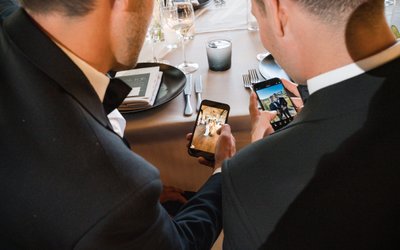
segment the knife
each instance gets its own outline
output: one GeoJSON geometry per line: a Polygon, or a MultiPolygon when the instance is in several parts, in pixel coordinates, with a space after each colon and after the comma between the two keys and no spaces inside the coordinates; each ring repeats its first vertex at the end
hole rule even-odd
{"type": "Polygon", "coordinates": [[[198,112],[200,109],[201,102],[202,100],[201,96],[202,90],[202,77],[200,74],[198,81],[196,81],[195,86],[195,91],[197,96],[197,100],[196,109],[198,112]]]}
{"type": "Polygon", "coordinates": [[[185,84],[184,93],[186,101],[184,113],[185,116],[191,116],[193,112],[191,105],[190,99],[192,90],[193,78],[192,74],[189,74],[187,77],[186,86],[185,84]]]}

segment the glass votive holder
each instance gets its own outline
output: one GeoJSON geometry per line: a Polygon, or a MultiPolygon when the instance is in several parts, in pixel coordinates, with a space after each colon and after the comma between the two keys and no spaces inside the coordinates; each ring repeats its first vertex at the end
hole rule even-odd
{"type": "Polygon", "coordinates": [[[215,71],[224,71],[230,69],[231,65],[232,47],[232,43],[229,39],[225,38],[210,38],[206,43],[206,48],[207,56],[209,67],[210,70],[215,71]]]}

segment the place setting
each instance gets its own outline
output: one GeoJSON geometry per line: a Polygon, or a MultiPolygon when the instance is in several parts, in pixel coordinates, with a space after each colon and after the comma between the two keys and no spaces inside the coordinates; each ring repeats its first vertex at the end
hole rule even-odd
{"type": "MultiPolygon", "coordinates": [[[[149,26],[147,36],[148,45],[151,45],[151,53],[146,53],[148,59],[137,64],[135,69],[116,73],[116,77],[121,79],[130,86],[132,90],[119,108],[121,113],[135,113],[155,108],[160,106],[174,99],[184,91],[185,99],[193,93],[188,93],[189,89],[189,81],[191,82],[192,90],[195,82],[197,99],[201,100],[200,95],[202,87],[201,75],[198,80],[192,81],[192,74],[200,68],[198,63],[187,60],[186,56],[185,43],[190,42],[194,35],[195,11],[211,5],[225,4],[225,1],[219,0],[155,0],[155,6],[153,10],[153,17],[149,26]],[[174,65],[167,61],[161,58],[164,56],[156,50],[157,46],[166,46],[166,44],[161,44],[166,38],[167,29],[174,32],[181,48],[182,60],[180,64],[174,65]]],[[[231,61],[232,45],[229,39],[218,37],[212,37],[206,41],[206,52],[210,71],[225,71],[231,67],[231,61]]],[[[193,113],[185,109],[183,114],[188,117],[193,113]]]]}
{"type": "Polygon", "coordinates": [[[274,77],[283,78],[289,80],[290,80],[290,78],[287,74],[275,60],[271,53],[266,53],[264,57],[260,60],[258,69],[259,69],[260,74],[266,79],[272,78],[274,77]]]}
{"type": "Polygon", "coordinates": [[[253,84],[261,81],[273,78],[281,78],[291,80],[291,79],[288,75],[275,60],[271,53],[265,50],[265,52],[257,54],[256,57],[259,62],[258,69],[249,69],[247,73],[242,74],[242,80],[245,88],[251,88],[253,84]]]}
{"type": "Polygon", "coordinates": [[[138,63],[135,69],[125,72],[117,72],[116,76],[122,79],[132,88],[131,92],[118,109],[123,113],[133,113],[152,109],[162,105],[170,101],[179,95],[184,90],[187,79],[187,75],[198,70],[199,64],[195,62],[190,62],[186,60],[185,44],[190,38],[194,23],[194,9],[202,8],[207,5],[209,1],[202,0],[198,1],[184,0],[168,0],[164,2],[160,2],[156,0],[153,14],[153,18],[148,30],[148,38],[152,46],[152,57],[149,62],[138,63]],[[155,44],[160,42],[165,38],[163,28],[165,26],[174,31],[179,39],[182,52],[183,62],[175,66],[170,65],[169,62],[158,58],[155,49],[155,44]],[[145,69],[151,69],[150,71],[145,69]]]}

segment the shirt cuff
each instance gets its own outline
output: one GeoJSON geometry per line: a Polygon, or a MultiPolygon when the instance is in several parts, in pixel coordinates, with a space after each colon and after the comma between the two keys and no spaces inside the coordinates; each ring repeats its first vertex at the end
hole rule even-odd
{"type": "Polygon", "coordinates": [[[213,173],[213,175],[218,174],[216,173],[221,173],[222,170],[220,166],[219,168],[215,169],[213,173]]]}
{"type": "Polygon", "coordinates": [[[108,114],[108,118],[113,128],[114,132],[115,132],[122,137],[123,137],[124,131],[126,127],[126,121],[119,111],[116,109],[110,113],[108,114]]]}

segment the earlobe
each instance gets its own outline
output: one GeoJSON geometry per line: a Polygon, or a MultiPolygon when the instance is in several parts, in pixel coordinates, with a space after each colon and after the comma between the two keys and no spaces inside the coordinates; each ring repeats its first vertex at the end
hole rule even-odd
{"type": "Polygon", "coordinates": [[[113,8],[117,8],[121,10],[128,10],[132,8],[132,6],[130,5],[132,5],[134,1],[126,0],[110,0],[112,4],[115,7],[113,8]]]}
{"type": "Polygon", "coordinates": [[[111,5],[113,9],[123,9],[124,7],[124,0],[108,0],[110,1],[110,5],[111,5]]]}

